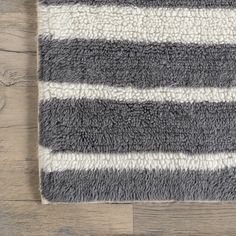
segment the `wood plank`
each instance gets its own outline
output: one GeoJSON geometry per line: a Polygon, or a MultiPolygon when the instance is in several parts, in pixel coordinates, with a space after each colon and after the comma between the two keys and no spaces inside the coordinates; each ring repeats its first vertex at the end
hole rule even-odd
{"type": "Polygon", "coordinates": [[[1,13],[8,12],[31,12],[36,6],[37,0],[0,0],[0,11],[1,13]]]}
{"type": "Polygon", "coordinates": [[[132,205],[85,204],[77,205],[72,205],[68,204],[62,205],[40,205],[39,203],[31,202],[0,202],[0,231],[1,236],[45,236],[92,235],[98,234],[102,235],[121,234],[131,234],[133,230],[132,213],[132,205]]]}
{"type": "Polygon", "coordinates": [[[207,235],[209,236],[235,235],[236,231],[236,203],[211,203],[207,202],[203,203],[195,202],[183,202],[177,203],[171,202],[173,203],[134,204],[134,234],[142,234],[152,235],[185,236],[196,235],[200,236],[207,235]]]}
{"type": "Polygon", "coordinates": [[[20,54],[12,52],[5,52],[0,50],[0,86],[28,86],[26,85],[36,86],[36,73],[35,75],[36,67],[36,56],[32,54],[20,54]]]}
{"type": "Polygon", "coordinates": [[[11,86],[13,87],[0,86],[0,189],[4,189],[4,191],[0,191],[0,200],[40,200],[39,188],[38,171],[37,146],[37,87],[23,87],[11,86]]]}
{"type": "Polygon", "coordinates": [[[36,44],[37,40],[36,35],[37,23],[36,19],[37,15],[33,10],[29,16],[25,13],[1,13],[0,16],[0,30],[1,34],[0,36],[1,48],[7,50],[11,51],[15,51],[19,53],[28,52],[32,53],[36,53],[36,44]]]}
{"type": "Polygon", "coordinates": [[[0,125],[3,125],[0,129],[0,163],[4,161],[28,161],[26,160],[34,161],[32,160],[37,161],[37,128],[34,126],[23,126],[19,125],[14,126],[14,125],[8,127],[8,126],[5,127],[0,121],[0,125]]]}
{"type": "Polygon", "coordinates": [[[36,35],[36,13],[33,9],[30,16],[25,13],[1,13],[0,16],[0,77],[0,85],[10,86],[13,85],[23,86],[28,85],[36,85],[36,44],[37,40],[36,35]]]}
{"type": "Polygon", "coordinates": [[[16,160],[12,161],[0,161],[0,189],[3,191],[0,191],[0,201],[40,201],[39,183],[38,168],[38,162],[34,160],[19,161],[16,160]]]}
{"type": "Polygon", "coordinates": [[[9,161],[18,160],[37,160],[36,156],[37,144],[37,111],[38,107],[37,96],[37,87],[6,87],[0,86],[0,148],[1,146],[0,155],[0,162],[5,160],[9,161]]]}
{"type": "MultiPolygon", "coordinates": [[[[0,86],[0,102],[1,106],[0,113],[0,128],[4,129],[9,128],[12,126],[16,127],[27,128],[36,128],[37,124],[37,110],[38,105],[37,96],[38,96],[37,87],[14,87],[0,86]]],[[[5,135],[2,132],[1,135],[5,135]]]]}

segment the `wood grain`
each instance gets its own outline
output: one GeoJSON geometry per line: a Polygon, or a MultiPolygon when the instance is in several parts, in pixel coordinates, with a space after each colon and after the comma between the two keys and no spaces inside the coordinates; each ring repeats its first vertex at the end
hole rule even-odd
{"type": "MultiPolygon", "coordinates": [[[[5,86],[18,85],[20,86],[31,85],[29,86],[36,85],[36,19],[36,10],[33,8],[31,13],[18,12],[2,13],[0,15],[0,85],[5,86]]],[[[2,4],[1,2],[0,9],[2,4]]]]}
{"type": "Polygon", "coordinates": [[[99,204],[69,205],[40,205],[39,203],[31,202],[5,202],[0,204],[0,220],[1,218],[0,233],[1,236],[34,236],[43,235],[47,236],[84,235],[91,235],[98,234],[102,235],[109,234],[132,234],[132,205],[105,205],[99,204]]]}
{"type": "Polygon", "coordinates": [[[110,204],[50,205],[41,205],[40,200],[38,177],[37,142],[37,92],[36,69],[36,0],[0,0],[0,132],[0,236],[34,236],[99,235],[123,234],[150,235],[213,235],[236,235],[236,204],[222,203],[176,203],[110,204]]]}
{"type": "Polygon", "coordinates": [[[5,12],[7,13],[16,12],[31,13],[35,11],[36,7],[36,0],[0,0],[0,12],[4,13],[5,12]]]}
{"type": "Polygon", "coordinates": [[[222,235],[232,236],[236,235],[236,226],[235,222],[236,218],[236,203],[202,203],[194,202],[196,203],[183,202],[177,203],[173,202],[173,203],[140,204],[134,205],[134,233],[150,235],[187,236],[193,235],[200,236],[224,236],[222,235]]]}

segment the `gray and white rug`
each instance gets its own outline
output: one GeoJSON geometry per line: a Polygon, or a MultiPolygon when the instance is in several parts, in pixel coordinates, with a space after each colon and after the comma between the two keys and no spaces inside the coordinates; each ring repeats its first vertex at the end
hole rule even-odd
{"type": "Polygon", "coordinates": [[[114,202],[188,200],[192,201],[217,200],[231,201],[236,199],[236,0],[43,0],[38,3],[39,61],[39,154],[41,191],[43,202],[114,202]]]}

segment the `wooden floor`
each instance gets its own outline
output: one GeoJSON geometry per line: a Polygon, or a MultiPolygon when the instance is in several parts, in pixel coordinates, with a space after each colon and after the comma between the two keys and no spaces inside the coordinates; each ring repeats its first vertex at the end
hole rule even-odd
{"type": "Polygon", "coordinates": [[[236,204],[230,203],[188,203],[124,204],[93,204],[71,205],[41,205],[38,182],[38,166],[36,150],[37,144],[37,92],[36,69],[36,0],[0,0],[0,236],[36,236],[95,235],[130,234],[141,235],[194,235],[198,236],[205,235],[232,235],[236,235],[236,204]]]}

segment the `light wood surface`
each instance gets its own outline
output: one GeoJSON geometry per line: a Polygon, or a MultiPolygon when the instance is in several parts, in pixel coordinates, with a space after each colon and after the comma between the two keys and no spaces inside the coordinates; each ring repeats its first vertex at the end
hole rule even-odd
{"type": "Polygon", "coordinates": [[[37,92],[36,69],[36,0],[0,0],[0,236],[38,236],[95,235],[130,234],[141,235],[204,235],[232,235],[236,235],[236,203],[159,203],[117,204],[41,205],[40,200],[38,180],[37,144],[37,92]]]}

